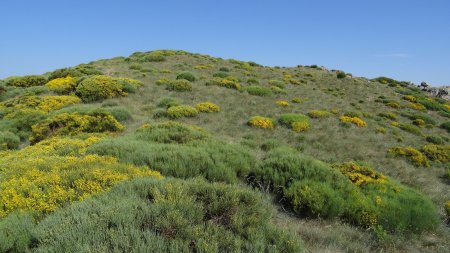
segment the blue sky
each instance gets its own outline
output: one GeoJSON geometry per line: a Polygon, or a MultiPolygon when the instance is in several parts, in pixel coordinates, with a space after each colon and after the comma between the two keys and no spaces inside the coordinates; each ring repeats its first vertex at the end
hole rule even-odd
{"type": "Polygon", "coordinates": [[[324,0],[320,1],[248,0],[213,1],[209,0],[193,1],[89,0],[1,0],[0,5],[0,78],[14,75],[37,74],[98,59],[119,56],[126,56],[136,51],[148,51],[158,49],[180,49],[219,57],[253,61],[266,65],[277,66],[289,66],[318,64],[334,69],[341,69],[359,76],[374,77],[382,75],[413,82],[428,81],[435,85],[450,84],[450,0],[392,0],[340,1],[324,0]]]}

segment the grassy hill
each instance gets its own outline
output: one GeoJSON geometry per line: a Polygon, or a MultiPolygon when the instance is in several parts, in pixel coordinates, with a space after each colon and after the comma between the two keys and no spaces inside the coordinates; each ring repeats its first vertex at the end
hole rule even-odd
{"type": "Polygon", "coordinates": [[[36,76],[12,77],[0,81],[0,252],[53,252],[62,251],[85,252],[122,252],[151,250],[157,252],[263,252],[447,252],[450,248],[449,218],[450,214],[450,102],[433,98],[408,83],[383,77],[371,80],[316,66],[269,67],[250,62],[224,59],[181,51],[161,50],[97,61],[36,76]]]}

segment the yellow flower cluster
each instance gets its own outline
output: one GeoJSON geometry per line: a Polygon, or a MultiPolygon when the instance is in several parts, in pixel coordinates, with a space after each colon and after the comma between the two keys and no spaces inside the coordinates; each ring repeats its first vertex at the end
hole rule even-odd
{"type": "Polygon", "coordinates": [[[421,111],[425,111],[426,109],[427,108],[423,105],[418,103],[412,102],[410,102],[405,105],[405,106],[412,109],[421,111]]]}
{"type": "Polygon", "coordinates": [[[201,64],[194,67],[196,69],[209,69],[214,67],[214,65],[210,64],[201,64]]]}
{"type": "Polygon", "coordinates": [[[430,160],[442,163],[446,163],[450,161],[450,145],[444,145],[428,144],[423,147],[423,152],[430,160]]]}
{"type": "Polygon", "coordinates": [[[75,104],[81,102],[81,99],[76,96],[45,96],[47,97],[42,97],[42,102],[36,107],[40,110],[47,112],[60,109],[69,105],[75,104]]]}
{"type": "Polygon", "coordinates": [[[364,226],[369,227],[373,227],[378,224],[378,219],[377,215],[366,211],[363,211],[362,216],[361,214],[362,223],[364,226]]]}
{"type": "Polygon", "coordinates": [[[377,133],[385,134],[387,132],[385,128],[383,127],[380,127],[376,128],[376,130],[377,133]]]}
{"type": "Polygon", "coordinates": [[[289,106],[289,102],[288,101],[280,100],[275,102],[277,103],[276,104],[281,107],[288,107],[289,106]]]}
{"type": "Polygon", "coordinates": [[[339,119],[343,122],[347,122],[352,123],[359,127],[363,127],[367,126],[367,123],[365,121],[358,117],[341,116],[339,119]]]}
{"type": "Polygon", "coordinates": [[[417,98],[414,96],[410,95],[406,95],[402,97],[404,98],[402,99],[409,101],[409,102],[413,102],[413,103],[417,101],[417,98]]]}
{"type": "Polygon", "coordinates": [[[412,147],[396,147],[389,149],[387,152],[395,156],[404,156],[409,158],[415,165],[428,167],[429,166],[429,162],[427,158],[424,154],[417,150],[412,147]]]}
{"type": "Polygon", "coordinates": [[[69,93],[74,91],[77,84],[77,80],[72,77],[68,76],[66,77],[54,79],[50,81],[46,84],[46,87],[55,92],[59,94],[69,94],[69,93]]]}
{"type": "Polygon", "coordinates": [[[81,101],[78,97],[70,95],[71,96],[66,96],[61,96],[20,96],[6,101],[0,104],[0,106],[7,108],[18,109],[20,110],[25,109],[30,109],[39,110],[43,112],[47,113],[51,111],[60,109],[66,106],[78,103],[81,101]]]}
{"type": "Polygon", "coordinates": [[[198,110],[195,108],[191,106],[185,105],[180,105],[178,106],[172,106],[169,108],[167,110],[168,115],[173,118],[192,117],[194,117],[198,115],[198,110]]]}
{"type": "Polygon", "coordinates": [[[336,169],[346,176],[355,184],[359,186],[371,183],[376,183],[380,184],[386,182],[386,176],[381,173],[376,172],[373,168],[366,166],[361,165],[354,162],[345,163],[333,166],[336,169]]]}
{"type": "Polygon", "coordinates": [[[217,105],[211,102],[201,102],[203,103],[199,103],[196,105],[196,109],[200,112],[212,113],[213,112],[218,112],[220,111],[220,107],[217,105]]]}
{"type": "Polygon", "coordinates": [[[308,112],[308,114],[307,115],[312,118],[325,118],[331,116],[331,113],[327,111],[319,110],[315,110],[308,112]]]}
{"type": "Polygon", "coordinates": [[[71,113],[63,113],[49,118],[32,126],[32,135],[29,140],[33,143],[38,142],[50,136],[59,135],[69,135],[73,136],[82,133],[93,133],[114,132],[118,132],[124,129],[123,125],[118,122],[113,116],[105,112],[98,112],[91,115],[87,114],[71,113]]]}
{"type": "Polygon", "coordinates": [[[93,155],[81,155],[84,149],[99,139],[95,136],[84,139],[53,139],[16,151],[1,152],[0,161],[0,218],[5,216],[14,211],[36,211],[44,214],[51,212],[64,205],[73,201],[81,200],[92,195],[106,190],[118,182],[131,178],[149,176],[161,178],[161,174],[143,167],[138,167],[119,163],[116,158],[93,155]],[[74,147],[70,155],[65,154],[68,147],[63,144],[68,144],[74,147]]]}
{"type": "Polygon", "coordinates": [[[274,127],[274,123],[272,119],[264,117],[258,116],[254,116],[253,118],[252,116],[248,122],[248,125],[264,129],[273,129],[274,127]]]}
{"type": "Polygon", "coordinates": [[[295,121],[297,122],[293,122],[291,125],[292,130],[296,132],[300,132],[305,131],[310,128],[309,122],[305,121],[295,121]]]}
{"type": "Polygon", "coordinates": [[[292,99],[291,102],[294,103],[302,103],[302,100],[300,98],[296,97],[292,99]]]}
{"type": "Polygon", "coordinates": [[[213,78],[210,82],[206,83],[209,85],[215,85],[228,88],[239,90],[241,89],[241,86],[239,82],[236,78],[232,76],[230,76],[223,78],[217,77],[213,78]]]}
{"type": "Polygon", "coordinates": [[[294,79],[293,76],[287,73],[284,73],[283,76],[283,80],[285,83],[289,83],[295,85],[300,85],[300,82],[299,81],[294,79]]]}

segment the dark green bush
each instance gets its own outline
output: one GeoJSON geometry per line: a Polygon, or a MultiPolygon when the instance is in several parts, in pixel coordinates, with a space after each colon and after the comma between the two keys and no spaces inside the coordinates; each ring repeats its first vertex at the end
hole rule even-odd
{"type": "Polygon", "coordinates": [[[179,74],[178,74],[176,78],[178,80],[186,80],[192,82],[194,82],[196,79],[195,75],[193,73],[189,72],[183,72],[179,74]]]}
{"type": "Polygon", "coordinates": [[[189,81],[182,79],[184,80],[174,80],[166,84],[166,89],[170,91],[192,91],[192,85],[189,81]]]}
{"type": "Polygon", "coordinates": [[[270,85],[278,87],[282,89],[285,88],[286,84],[285,82],[278,80],[270,80],[269,83],[270,85]]]}
{"type": "Polygon", "coordinates": [[[17,149],[19,145],[20,141],[20,138],[16,135],[14,133],[7,131],[0,131],[0,150],[17,149]]]}
{"type": "Polygon", "coordinates": [[[292,253],[301,251],[302,245],[297,236],[283,231],[271,224],[271,209],[259,193],[241,187],[219,184],[211,184],[199,179],[184,181],[175,179],[157,180],[142,178],[120,184],[112,188],[109,192],[62,209],[47,217],[37,225],[25,215],[0,223],[1,232],[7,236],[1,245],[5,252],[25,252],[31,249],[38,252],[122,252],[126,251],[141,252],[281,252],[292,253]]]}
{"type": "Polygon", "coordinates": [[[346,77],[347,76],[345,72],[341,71],[337,71],[337,75],[336,75],[338,79],[342,79],[346,77]]]}
{"type": "Polygon", "coordinates": [[[450,121],[448,121],[443,123],[439,126],[443,129],[445,129],[449,134],[450,132],[450,121]]]}
{"type": "Polygon", "coordinates": [[[266,87],[254,85],[252,86],[248,86],[244,88],[245,91],[251,95],[260,96],[268,96],[272,95],[272,90],[266,87]]]}
{"type": "Polygon", "coordinates": [[[255,85],[259,84],[259,81],[257,79],[251,78],[247,80],[247,83],[250,84],[257,84],[255,85]]]}
{"type": "Polygon", "coordinates": [[[46,84],[48,79],[42,76],[34,75],[28,75],[30,76],[16,77],[15,77],[8,79],[6,84],[9,86],[20,87],[24,88],[34,86],[42,86],[46,84]]]}
{"type": "Polygon", "coordinates": [[[221,67],[219,70],[219,71],[224,72],[229,72],[230,70],[226,67],[221,67]]]}
{"type": "Polygon", "coordinates": [[[176,106],[180,104],[179,103],[176,98],[168,97],[163,97],[159,100],[158,105],[158,107],[168,108],[172,106],[176,106]]]}
{"type": "Polygon", "coordinates": [[[426,139],[427,142],[435,144],[441,145],[445,143],[444,139],[440,138],[442,137],[436,136],[427,136],[426,139]]]}

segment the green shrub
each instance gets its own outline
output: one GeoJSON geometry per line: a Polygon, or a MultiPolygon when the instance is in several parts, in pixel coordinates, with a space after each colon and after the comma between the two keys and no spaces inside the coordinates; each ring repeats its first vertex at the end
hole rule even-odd
{"type": "Polygon", "coordinates": [[[76,88],[76,94],[85,102],[92,102],[101,100],[109,98],[112,98],[120,96],[125,96],[126,92],[123,89],[123,85],[116,79],[109,76],[96,75],[89,78],[83,80],[76,88]]]}
{"type": "Polygon", "coordinates": [[[111,107],[105,108],[105,111],[109,112],[112,116],[120,122],[124,122],[129,120],[132,119],[132,115],[130,111],[126,108],[121,106],[115,106],[111,107]]]}
{"type": "Polygon", "coordinates": [[[0,131],[0,150],[17,149],[19,145],[20,141],[20,138],[16,135],[14,133],[7,131],[0,131]]]}
{"type": "Polygon", "coordinates": [[[186,80],[175,80],[166,84],[166,89],[170,91],[192,91],[192,87],[193,88],[190,82],[186,80]]]}
{"type": "Polygon", "coordinates": [[[415,135],[422,136],[423,134],[419,128],[415,126],[408,124],[399,124],[398,127],[403,130],[407,132],[411,133],[415,135]]]}
{"type": "Polygon", "coordinates": [[[72,68],[65,68],[56,70],[52,72],[48,78],[49,81],[54,79],[61,78],[65,78],[69,76],[72,77],[78,77],[96,75],[102,75],[103,73],[94,66],[89,64],[81,64],[77,66],[72,68]]]}
{"type": "Polygon", "coordinates": [[[336,75],[338,79],[342,79],[346,77],[347,76],[345,72],[341,71],[337,71],[337,75],[336,75]]]}
{"type": "Polygon", "coordinates": [[[186,178],[202,176],[211,181],[237,182],[238,178],[243,178],[256,163],[255,158],[246,150],[239,146],[225,143],[214,139],[200,129],[193,127],[172,122],[168,122],[154,125],[145,125],[132,134],[124,137],[108,139],[95,144],[88,149],[88,153],[92,153],[117,157],[123,162],[139,165],[147,165],[153,169],[159,171],[164,175],[182,178],[186,178]]]}
{"type": "Polygon", "coordinates": [[[417,103],[422,104],[426,109],[434,111],[447,111],[444,105],[438,102],[433,99],[429,98],[418,98],[417,101],[417,103]]]}
{"type": "Polygon", "coordinates": [[[32,126],[32,134],[29,140],[33,143],[36,143],[51,136],[58,135],[76,135],[82,133],[92,133],[113,132],[122,131],[124,128],[111,114],[100,111],[94,111],[87,114],[75,113],[62,113],[51,116],[43,121],[32,126]]]}
{"type": "Polygon", "coordinates": [[[259,81],[257,79],[251,78],[247,80],[248,85],[249,84],[253,84],[258,85],[259,83],[259,81]]]}
{"type": "Polygon", "coordinates": [[[272,91],[268,88],[260,86],[254,85],[252,86],[248,86],[244,88],[245,91],[251,95],[260,96],[268,96],[272,95],[272,91]]]}
{"type": "Polygon", "coordinates": [[[183,72],[179,74],[178,74],[176,78],[178,80],[183,79],[181,80],[186,80],[192,82],[194,82],[196,79],[195,75],[193,73],[189,72],[183,72]]]}
{"type": "Polygon", "coordinates": [[[176,106],[180,104],[176,98],[168,97],[163,97],[159,100],[158,105],[158,107],[168,108],[172,106],[176,106]]]}
{"type": "Polygon", "coordinates": [[[226,67],[221,67],[219,70],[219,71],[224,72],[229,72],[230,70],[226,67]]]}
{"type": "Polygon", "coordinates": [[[412,147],[395,147],[388,150],[388,153],[394,156],[403,156],[408,158],[414,165],[427,167],[429,166],[429,162],[426,156],[418,150],[412,147]]]}
{"type": "Polygon", "coordinates": [[[47,83],[47,79],[45,77],[41,76],[33,75],[28,75],[30,76],[17,77],[13,77],[7,80],[7,83],[5,83],[9,86],[20,87],[26,88],[24,87],[38,86],[42,86],[46,84],[47,83]]]}
{"type": "Polygon", "coordinates": [[[214,77],[223,78],[225,78],[231,75],[226,72],[216,72],[218,73],[214,73],[213,76],[214,77]]]}
{"type": "Polygon", "coordinates": [[[278,87],[279,86],[271,86],[271,91],[276,94],[287,94],[288,92],[284,90],[283,89],[278,87]]]}
{"type": "Polygon", "coordinates": [[[432,117],[426,114],[420,113],[412,113],[410,114],[402,114],[402,116],[404,116],[408,118],[413,121],[416,120],[422,120],[427,124],[435,125],[436,124],[436,120],[432,117]]]}
{"type": "Polygon", "coordinates": [[[311,118],[326,118],[331,116],[331,113],[327,111],[319,110],[315,110],[308,112],[307,116],[308,115],[311,118]]]}
{"type": "Polygon", "coordinates": [[[443,129],[445,129],[449,134],[450,132],[450,121],[448,121],[443,123],[439,126],[443,129]]]}
{"type": "MultiPolygon", "coordinates": [[[[27,246],[26,242],[10,248],[12,252],[25,251],[31,247],[38,252],[59,252],[64,251],[81,252],[87,249],[98,252],[114,252],[126,250],[156,252],[281,252],[292,253],[301,251],[302,245],[297,236],[281,230],[270,223],[271,215],[269,205],[262,200],[261,194],[235,186],[208,183],[198,179],[185,181],[175,179],[165,180],[153,180],[145,177],[118,185],[109,192],[65,208],[46,218],[31,229],[35,239],[27,246]]],[[[16,219],[18,225],[15,229],[12,220],[6,225],[8,230],[28,232],[31,221],[16,219]]]]}
{"type": "Polygon", "coordinates": [[[306,115],[300,114],[288,113],[290,114],[282,114],[279,119],[278,122],[282,125],[291,129],[297,132],[299,132],[307,130],[310,126],[309,119],[306,115]]]}
{"type": "Polygon", "coordinates": [[[173,106],[168,108],[167,111],[168,115],[172,118],[176,118],[174,119],[185,117],[194,117],[198,115],[198,110],[195,108],[191,106],[185,105],[179,105],[177,106],[173,106]]]}
{"type": "Polygon", "coordinates": [[[278,87],[282,89],[285,88],[286,84],[285,82],[278,80],[269,80],[269,83],[270,85],[278,87]]]}
{"type": "Polygon", "coordinates": [[[430,143],[435,144],[441,145],[445,143],[445,140],[443,139],[439,136],[427,136],[426,139],[426,141],[430,143]]]}

